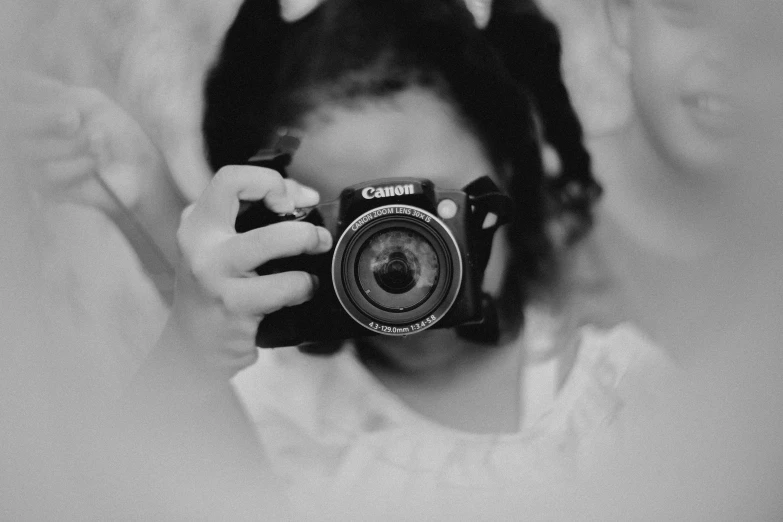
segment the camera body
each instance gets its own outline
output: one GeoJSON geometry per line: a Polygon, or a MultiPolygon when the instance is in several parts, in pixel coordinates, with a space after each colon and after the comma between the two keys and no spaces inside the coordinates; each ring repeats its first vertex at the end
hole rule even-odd
{"type": "MultiPolygon", "coordinates": [[[[325,254],[303,255],[270,261],[256,269],[260,275],[291,271],[304,271],[318,276],[320,283],[311,301],[269,314],[261,321],[256,338],[258,346],[266,348],[332,341],[375,335],[405,336],[433,328],[444,328],[483,322],[483,311],[481,286],[495,225],[488,231],[484,222],[489,211],[482,211],[481,201],[463,190],[444,190],[436,188],[430,180],[419,178],[393,178],[365,182],[344,189],[338,199],[289,214],[274,214],[261,203],[253,203],[237,217],[236,230],[241,232],[287,220],[301,220],[326,228],[334,237],[333,248],[325,254]]],[[[498,191],[489,178],[479,178],[487,181],[498,191]]]]}

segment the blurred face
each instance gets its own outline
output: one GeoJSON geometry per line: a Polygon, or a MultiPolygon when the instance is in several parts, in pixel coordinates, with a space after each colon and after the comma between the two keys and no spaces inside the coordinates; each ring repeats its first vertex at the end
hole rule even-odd
{"type": "Polygon", "coordinates": [[[775,75],[781,61],[773,56],[779,49],[780,17],[769,11],[783,4],[777,0],[749,0],[742,2],[724,0],[615,0],[621,4],[628,1],[628,48],[631,59],[631,82],[640,121],[657,154],[677,172],[702,174],[733,170],[735,158],[755,141],[757,128],[765,113],[781,105],[781,78],[775,75]]]}
{"type": "Polygon", "coordinates": [[[480,176],[492,174],[493,169],[483,152],[480,144],[458,121],[453,111],[447,104],[428,92],[411,89],[390,100],[377,101],[373,100],[351,108],[336,106],[320,109],[306,120],[305,136],[288,169],[291,177],[319,191],[323,202],[337,198],[343,188],[361,182],[380,178],[409,176],[430,178],[437,186],[445,188],[460,188],[480,176]]]}
{"type": "MultiPolygon", "coordinates": [[[[486,157],[478,140],[461,125],[451,108],[432,94],[412,88],[391,100],[373,101],[349,108],[337,106],[321,109],[307,119],[302,143],[287,171],[292,178],[319,191],[322,201],[334,200],[345,187],[361,182],[381,178],[406,177],[426,177],[442,188],[461,188],[478,177],[493,174],[493,167],[486,157]]],[[[373,338],[374,345],[396,364],[409,370],[440,365],[460,355],[459,343],[450,330],[429,330],[405,338],[381,336],[373,338]]],[[[490,266],[497,265],[502,257],[502,244],[493,249],[490,266]]]]}

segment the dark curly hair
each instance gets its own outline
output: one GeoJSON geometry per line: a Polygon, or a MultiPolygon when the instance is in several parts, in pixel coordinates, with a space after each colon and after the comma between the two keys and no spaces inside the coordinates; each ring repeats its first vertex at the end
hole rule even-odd
{"type": "Polygon", "coordinates": [[[366,99],[390,97],[413,86],[428,89],[455,107],[464,125],[478,138],[516,208],[508,230],[512,252],[501,315],[520,325],[523,305],[532,286],[546,282],[557,275],[557,246],[546,230],[554,219],[570,224],[570,240],[586,232],[592,220],[590,206],[600,190],[591,174],[589,157],[582,144],[582,132],[560,77],[560,48],[556,28],[531,4],[496,0],[490,25],[484,30],[477,29],[462,0],[328,0],[299,22],[287,23],[280,18],[278,0],[246,0],[226,37],[221,54],[207,81],[204,131],[210,164],[216,170],[227,164],[243,164],[283,126],[295,126],[314,109],[324,103],[349,105],[366,99]],[[541,135],[533,114],[543,123],[543,136],[560,154],[562,169],[555,175],[546,175],[541,163],[541,135]]]}

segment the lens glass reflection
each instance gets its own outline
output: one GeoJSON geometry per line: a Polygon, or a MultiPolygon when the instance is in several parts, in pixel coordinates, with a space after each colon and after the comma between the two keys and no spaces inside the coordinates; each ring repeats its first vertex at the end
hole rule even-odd
{"type": "Polygon", "coordinates": [[[426,238],[415,230],[407,228],[387,228],[371,236],[362,247],[357,259],[356,270],[357,280],[362,294],[372,303],[378,307],[392,311],[407,311],[417,306],[428,298],[436,287],[440,273],[438,258],[434,248],[426,238]]]}

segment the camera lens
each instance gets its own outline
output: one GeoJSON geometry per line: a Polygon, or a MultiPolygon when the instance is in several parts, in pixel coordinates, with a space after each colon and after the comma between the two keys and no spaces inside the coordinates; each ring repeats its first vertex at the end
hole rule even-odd
{"type": "Polygon", "coordinates": [[[388,311],[403,311],[413,308],[428,298],[436,287],[440,273],[437,254],[428,240],[415,230],[408,228],[389,228],[376,233],[367,240],[357,257],[356,270],[356,278],[360,289],[367,299],[375,305],[388,311]]]}
{"type": "Polygon", "coordinates": [[[373,332],[389,335],[405,335],[426,329],[437,323],[450,309],[457,298],[463,278],[462,258],[458,243],[449,229],[437,216],[420,207],[401,204],[392,204],[373,208],[353,219],[337,241],[332,259],[333,288],[340,305],[357,322],[373,332]]]}
{"type": "Polygon", "coordinates": [[[399,252],[394,252],[386,256],[386,260],[374,260],[371,267],[375,277],[375,280],[381,288],[390,293],[396,294],[403,293],[409,290],[416,284],[420,270],[420,266],[416,259],[408,259],[405,253],[399,252]]]}

